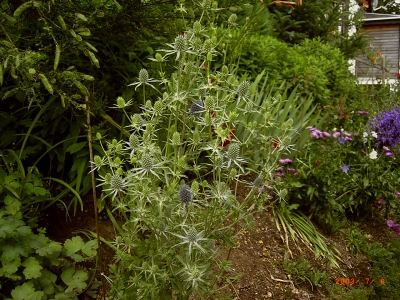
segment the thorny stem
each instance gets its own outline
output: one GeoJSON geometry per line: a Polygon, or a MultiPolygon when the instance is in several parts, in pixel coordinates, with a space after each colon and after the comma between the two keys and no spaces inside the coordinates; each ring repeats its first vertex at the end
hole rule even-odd
{"type": "MultiPolygon", "coordinates": [[[[86,109],[87,124],[88,132],[88,139],[90,163],[92,184],[93,198],[94,209],[95,215],[96,230],[96,234],[98,249],[98,255],[100,274],[103,274],[103,262],[101,252],[101,246],[99,232],[98,214],[96,202],[97,197],[96,192],[95,175],[94,177],[93,166],[94,162],[93,155],[92,140],[91,136],[92,136],[90,120],[90,111],[89,100],[88,95],[85,95],[86,109]]],[[[103,276],[101,276],[102,285],[103,289],[103,299],[106,300],[106,295],[105,291],[106,285],[105,280],[103,276]]]]}

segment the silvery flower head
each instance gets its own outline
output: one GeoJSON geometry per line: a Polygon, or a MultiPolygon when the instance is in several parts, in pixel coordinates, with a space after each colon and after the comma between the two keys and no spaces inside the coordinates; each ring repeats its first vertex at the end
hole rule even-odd
{"type": "Polygon", "coordinates": [[[190,109],[190,113],[192,113],[196,118],[200,118],[202,114],[204,111],[204,105],[203,101],[199,99],[192,103],[190,109]]]}
{"type": "Polygon", "coordinates": [[[227,161],[226,160],[226,165],[223,167],[229,168],[231,165],[233,163],[240,168],[241,171],[244,172],[243,168],[241,167],[239,163],[245,163],[245,161],[244,159],[240,157],[240,145],[237,143],[231,143],[229,146],[225,156],[227,161]]]}
{"type": "Polygon", "coordinates": [[[178,193],[179,199],[182,203],[187,204],[191,202],[192,200],[192,195],[191,188],[187,185],[185,184],[181,186],[178,193]]]}

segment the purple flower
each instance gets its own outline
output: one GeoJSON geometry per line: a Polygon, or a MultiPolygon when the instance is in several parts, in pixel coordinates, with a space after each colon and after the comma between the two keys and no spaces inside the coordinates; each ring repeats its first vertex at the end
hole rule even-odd
{"type": "Polygon", "coordinates": [[[310,136],[312,137],[310,138],[318,139],[319,137],[317,133],[313,131],[314,132],[311,132],[310,136]]]}
{"type": "Polygon", "coordinates": [[[343,165],[342,167],[342,171],[345,173],[347,173],[349,171],[349,167],[347,165],[343,165]]]}
{"type": "Polygon", "coordinates": [[[346,137],[345,140],[348,141],[353,141],[353,138],[349,137],[346,137]]]}
{"type": "Polygon", "coordinates": [[[292,168],[287,168],[288,171],[294,173],[296,172],[296,169],[292,168]]]}
{"type": "Polygon", "coordinates": [[[347,137],[351,137],[351,134],[345,131],[344,130],[343,135],[345,135],[347,137]]]}
{"type": "Polygon", "coordinates": [[[282,164],[290,163],[293,161],[290,159],[279,159],[279,162],[282,164]]]}
{"type": "Polygon", "coordinates": [[[343,138],[341,136],[338,140],[340,144],[345,144],[346,142],[347,141],[343,138]]]}
{"type": "Polygon", "coordinates": [[[366,111],[359,111],[357,112],[361,115],[365,115],[369,113],[366,111]]]}
{"type": "Polygon", "coordinates": [[[391,111],[386,111],[380,114],[369,123],[370,128],[377,133],[377,147],[390,146],[392,149],[400,143],[400,110],[397,106],[391,111]]]}
{"type": "Polygon", "coordinates": [[[393,220],[387,220],[387,226],[391,228],[392,228],[394,224],[395,224],[393,220]]]}
{"type": "Polygon", "coordinates": [[[378,205],[382,205],[385,201],[384,198],[380,198],[377,202],[378,205]]]}
{"type": "Polygon", "coordinates": [[[383,150],[386,151],[390,151],[390,148],[386,147],[388,146],[383,146],[383,150]]]}
{"type": "Polygon", "coordinates": [[[332,135],[330,133],[326,132],[322,132],[323,135],[327,137],[330,137],[332,135]]]}
{"type": "Polygon", "coordinates": [[[339,132],[335,132],[334,134],[333,132],[333,137],[336,138],[340,137],[341,133],[339,132]]]}
{"type": "Polygon", "coordinates": [[[386,152],[385,155],[388,156],[392,156],[395,155],[391,152],[386,152]]]}
{"type": "Polygon", "coordinates": [[[272,176],[277,177],[284,178],[285,176],[285,174],[283,173],[277,173],[272,176]]]}
{"type": "Polygon", "coordinates": [[[392,227],[392,229],[397,233],[395,234],[400,235],[400,224],[394,224],[392,227]]]}

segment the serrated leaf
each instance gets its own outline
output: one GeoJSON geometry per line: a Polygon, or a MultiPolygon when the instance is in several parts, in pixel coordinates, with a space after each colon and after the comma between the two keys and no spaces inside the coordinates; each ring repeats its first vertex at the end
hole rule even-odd
{"type": "Polygon", "coordinates": [[[16,229],[16,230],[19,234],[21,236],[26,236],[32,233],[31,228],[28,226],[22,226],[16,229]]]}
{"type": "Polygon", "coordinates": [[[87,285],[85,281],[88,279],[88,275],[86,271],[80,270],[75,271],[74,267],[67,268],[69,269],[64,270],[62,274],[61,273],[61,278],[66,285],[68,285],[68,287],[65,292],[70,293],[74,291],[74,290],[78,290],[79,292],[86,288],[87,285]]]}
{"type": "Polygon", "coordinates": [[[79,151],[87,145],[87,142],[81,142],[79,143],[75,143],[71,145],[64,151],[69,152],[72,154],[75,153],[79,151]]]}
{"type": "Polygon", "coordinates": [[[42,288],[42,291],[47,295],[51,295],[55,293],[56,292],[55,283],[57,279],[57,276],[51,272],[47,270],[43,270],[42,272],[42,276],[41,276],[39,281],[42,288]]]}
{"type": "Polygon", "coordinates": [[[3,253],[1,257],[2,262],[4,260],[11,261],[15,259],[19,256],[23,256],[26,257],[28,256],[28,252],[25,248],[18,244],[14,245],[6,244],[8,245],[2,245],[0,249],[3,253]]]}
{"type": "Polygon", "coordinates": [[[17,258],[12,261],[2,261],[3,267],[6,273],[10,274],[14,274],[18,269],[21,265],[21,261],[19,255],[17,258]]]}
{"type": "Polygon", "coordinates": [[[50,241],[49,244],[48,244],[43,247],[36,250],[36,253],[41,256],[48,256],[53,254],[54,253],[56,254],[62,251],[62,245],[59,243],[54,241],[50,241]]]}
{"type": "Polygon", "coordinates": [[[32,282],[27,282],[17,287],[11,291],[11,296],[16,300],[41,300],[44,295],[44,292],[40,291],[35,291],[34,287],[32,282]]]}
{"type": "Polygon", "coordinates": [[[97,245],[97,240],[91,240],[86,243],[82,249],[82,251],[85,255],[89,256],[93,256],[96,255],[96,251],[98,244],[97,245]]]}
{"type": "Polygon", "coordinates": [[[75,253],[83,248],[85,244],[81,237],[80,236],[76,236],[71,239],[67,239],[64,244],[64,247],[69,251],[75,253]]]}
{"type": "Polygon", "coordinates": [[[23,266],[26,268],[23,271],[23,273],[27,279],[37,278],[41,276],[41,271],[43,268],[37,260],[33,257],[30,257],[26,259],[22,265],[23,266]]]}

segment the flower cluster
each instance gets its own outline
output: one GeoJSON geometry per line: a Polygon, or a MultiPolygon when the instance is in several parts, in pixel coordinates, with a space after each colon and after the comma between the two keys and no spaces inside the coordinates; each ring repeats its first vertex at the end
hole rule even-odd
{"type": "Polygon", "coordinates": [[[396,234],[400,236],[400,224],[396,224],[393,220],[387,220],[387,226],[392,229],[396,232],[396,234]]]}
{"type": "MultiPolygon", "coordinates": [[[[279,167],[275,170],[279,173],[277,173],[272,176],[277,177],[283,178],[287,175],[284,172],[285,168],[282,166],[280,167],[279,167]]],[[[286,165],[292,163],[292,160],[287,158],[288,159],[279,159],[279,163],[283,165],[286,165]]],[[[289,167],[285,169],[291,173],[296,173],[296,169],[294,168],[289,167]]]]}
{"type": "Polygon", "coordinates": [[[369,123],[371,129],[377,132],[378,136],[377,137],[377,143],[378,147],[389,146],[393,148],[397,146],[400,142],[400,111],[398,107],[395,107],[392,111],[388,111],[381,113],[369,123]]]}
{"type": "Polygon", "coordinates": [[[329,133],[325,131],[321,131],[316,128],[310,126],[305,128],[310,131],[312,131],[311,132],[310,136],[315,139],[323,139],[326,137],[331,137],[331,136],[336,139],[338,139],[339,144],[345,144],[347,140],[348,141],[353,141],[352,135],[351,134],[347,132],[342,130],[342,132],[336,130],[336,128],[333,129],[334,133],[332,135],[329,133]]]}

